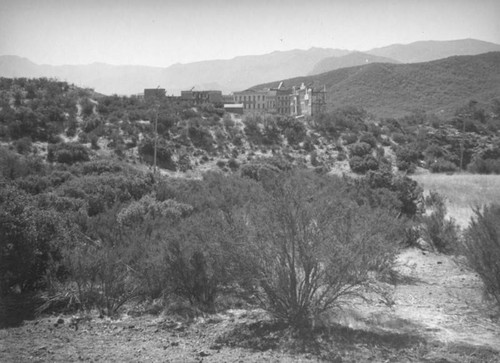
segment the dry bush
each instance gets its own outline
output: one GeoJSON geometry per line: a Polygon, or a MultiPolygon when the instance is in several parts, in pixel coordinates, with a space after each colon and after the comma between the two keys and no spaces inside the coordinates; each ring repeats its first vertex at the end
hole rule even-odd
{"type": "Polygon", "coordinates": [[[426,197],[425,202],[425,207],[431,211],[426,215],[421,216],[424,237],[437,251],[444,253],[449,253],[455,250],[459,236],[459,228],[453,219],[446,217],[447,211],[444,198],[435,192],[431,192],[429,196],[426,197]]]}
{"type": "Polygon", "coordinates": [[[477,207],[474,211],[475,215],[471,220],[469,227],[465,233],[462,251],[467,258],[470,265],[479,275],[483,281],[485,286],[486,292],[492,296],[500,306],[500,227],[499,223],[500,217],[500,205],[496,204],[485,207],[481,210],[477,207]]]}
{"type": "Polygon", "coordinates": [[[298,329],[307,328],[318,315],[333,307],[346,297],[361,294],[377,273],[388,271],[392,265],[396,250],[395,240],[400,233],[398,220],[386,212],[359,206],[343,196],[341,188],[330,180],[303,174],[280,175],[268,190],[267,203],[253,208],[248,214],[249,239],[244,259],[253,275],[253,280],[259,288],[263,305],[277,318],[298,329]]]}

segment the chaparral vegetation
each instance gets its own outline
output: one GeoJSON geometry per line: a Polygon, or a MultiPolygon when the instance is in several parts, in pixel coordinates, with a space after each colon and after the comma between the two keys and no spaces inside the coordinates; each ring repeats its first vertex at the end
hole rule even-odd
{"type": "MultiPolygon", "coordinates": [[[[408,253],[447,259],[441,268],[453,278],[459,269],[449,261],[460,261],[460,271],[474,269],[482,282],[471,279],[472,273],[461,278],[484,288],[484,296],[498,303],[490,305],[493,318],[500,303],[500,237],[498,204],[477,205],[471,223],[463,229],[449,216],[444,196],[424,190],[410,175],[414,172],[500,174],[500,100],[487,104],[471,101],[457,109],[454,116],[444,119],[418,111],[401,118],[377,118],[359,106],[339,107],[313,117],[299,119],[267,114],[234,115],[208,104],[198,106],[166,99],[154,106],[136,97],[105,96],[52,79],[0,79],[0,325],[5,328],[36,317],[43,320],[52,314],[74,314],[75,333],[83,317],[99,316],[117,319],[127,314],[137,317],[136,324],[148,313],[179,317],[196,329],[205,329],[198,318],[211,319],[218,333],[210,340],[219,352],[224,347],[277,351],[283,349],[288,358],[334,361],[376,360],[401,361],[496,361],[500,356],[494,349],[464,345],[450,346],[414,331],[393,330],[409,320],[386,320],[378,324],[390,330],[373,330],[371,323],[341,324],[342,311],[368,300],[392,310],[398,285],[413,286],[417,280],[401,262],[408,253]],[[260,316],[226,329],[224,313],[260,316]]],[[[177,355],[178,360],[193,358],[177,355]]]]}

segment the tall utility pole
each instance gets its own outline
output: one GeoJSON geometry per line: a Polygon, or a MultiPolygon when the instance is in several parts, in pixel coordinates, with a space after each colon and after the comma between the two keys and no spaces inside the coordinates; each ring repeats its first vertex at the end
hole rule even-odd
{"type": "Polygon", "coordinates": [[[464,147],[465,129],[465,123],[466,121],[465,116],[462,120],[463,125],[462,130],[461,140],[460,147],[460,171],[463,171],[463,165],[464,147]]]}
{"type": "Polygon", "coordinates": [[[158,103],[156,103],[155,112],[154,135],[155,133],[154,146],[154,154],[153,171],[154,175],[156,175],[157,167],[157,152],[158,134],[157,130],[158,118],[159,107],[158,103]]]}
{"type": "MultiPolygon", "coordinates": [[[[157,153],[158,135],[157,128],[158,120],[158,116],[160,104],[160,98],[158,94],[156,94],[155,107],[155,115],[154,132],[155,136],[154,143],[154,151],[153,170],[153,174],[156,175],[157,167],[157,153]]],[[[159,89],[160,85],[156,88],[159,89]]]]}

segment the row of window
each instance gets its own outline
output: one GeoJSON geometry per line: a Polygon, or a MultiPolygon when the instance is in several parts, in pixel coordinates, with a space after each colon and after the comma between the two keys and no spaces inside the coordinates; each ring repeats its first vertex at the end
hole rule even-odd
{"type": "Polygon", "coordinates": [[[265,95],[248,95],[250,96],[243,95],[245,96],[238,95],[240,96],[236,96],[236,100],[241,102],[242,101],[264,101],[265,99],[265,95]]]}
{"type": "Polygon", "coordinates": [[[250,108],[257,109],[266,109],[265,105],[263,104],[254,104],[244,103],[243,106],[245,108],[252,109],[250,108]]]}

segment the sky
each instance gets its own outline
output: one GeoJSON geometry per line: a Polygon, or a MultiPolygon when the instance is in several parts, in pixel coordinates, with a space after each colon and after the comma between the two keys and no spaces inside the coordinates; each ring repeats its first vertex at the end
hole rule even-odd
{"type": "Polygon", "coordinates": [[[255,55],[294,49],[308,49],[312,47],[332,48],[362,51],[397,43],[406,44],[421,40],[451,40],[471,38],[500,44],[500,1],[495,0],[239,0],[13,0],[0,0],[0,55],[16,55],[25,57],[38,64],[87,64],[97,62],[119,65],[143,65],[165,67],[175,63],[186,63],[215,59],[228,59],[243,55],[255,55]]]}

